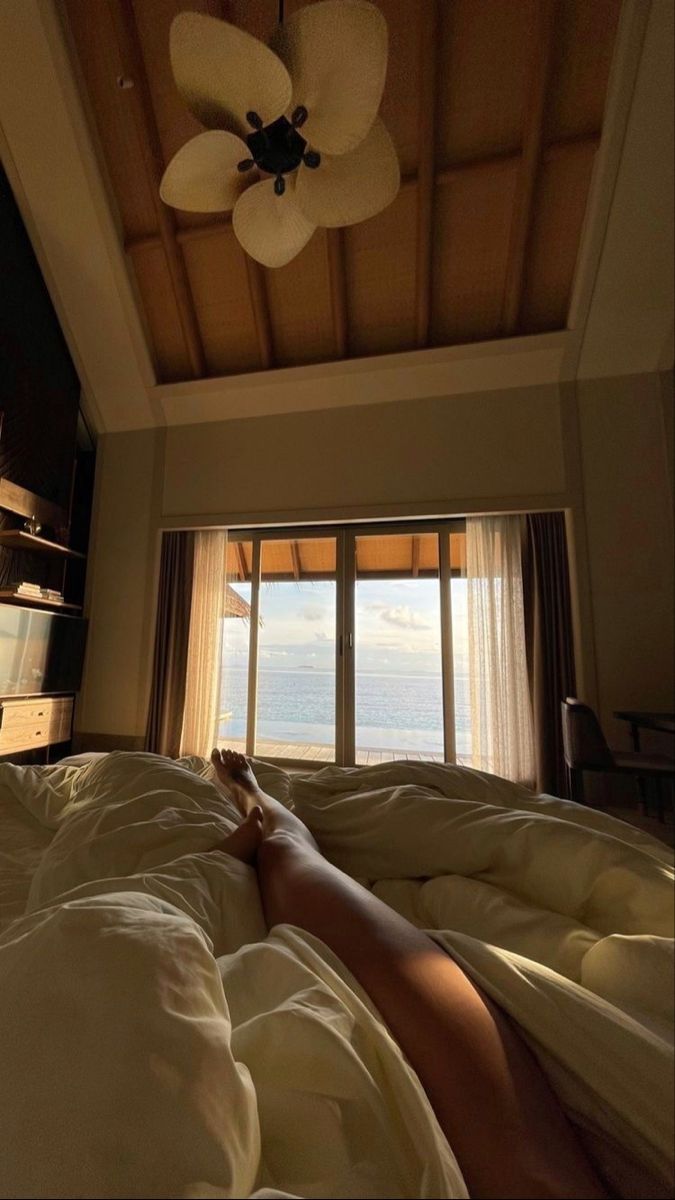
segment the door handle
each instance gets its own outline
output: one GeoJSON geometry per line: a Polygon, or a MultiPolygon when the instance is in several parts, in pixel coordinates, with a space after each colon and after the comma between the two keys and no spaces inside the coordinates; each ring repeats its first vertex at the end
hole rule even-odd
{"type": "Polygon", "coordinates": [[[338,638],[338,650],[339,656],[343,656],[345,647],[350,650],[353,649],[353,633],[348,633],[344,637],[341,633],[338,638]]]}

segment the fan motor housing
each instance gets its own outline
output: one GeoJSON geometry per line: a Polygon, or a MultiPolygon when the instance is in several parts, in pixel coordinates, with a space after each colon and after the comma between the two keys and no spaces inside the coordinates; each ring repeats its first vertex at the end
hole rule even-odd
{"type": "Polygon", "coordinates": [[[307,142],[285,116],[281,116],[271,124],[263,128],[255,130],[245,139],[258,168],[266,173],[277,176],[289,173],[297,169],[302,161],[307,142]]]}

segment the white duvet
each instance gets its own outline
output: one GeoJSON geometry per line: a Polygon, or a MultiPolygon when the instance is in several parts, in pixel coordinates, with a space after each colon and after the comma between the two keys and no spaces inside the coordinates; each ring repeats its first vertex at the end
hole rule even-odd
{"type": "MultiPolygon", "coordinates": [[[[342,964],[321,943],[290,925],[266,932],[254,870],[209,849],[239,820],[202,760],[171,761],[148,755],[115,753],[36,769],[0,764],[0,1032],[0,1195],[58,1197],[309,1196],[324,1197],[460,1197],[468,1194],[456,1163],[415,1076],[372,1005],[342,964]]],[[[256,763],[262,784],[306,820],[329,858],[422,928],[428,929],[520,1025],[598,1164],[622,1195],[644,1195],[634,1173],[637,1164],[665,1195],[672,1172],[673,872],[668,848],[619,821],[482,774],[452,767],[401,763],[296,776],[256,763]]]]}

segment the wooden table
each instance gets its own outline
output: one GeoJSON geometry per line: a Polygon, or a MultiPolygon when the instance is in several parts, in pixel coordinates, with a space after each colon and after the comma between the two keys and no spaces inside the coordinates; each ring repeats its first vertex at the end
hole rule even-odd
{"type": "Polygon", "coordinates": [[[671,712],[639,711],[615,711],[613,715],[618,719],[627,720],[630,724],[633,747],[636,752],[640,752],[640,728],[675,734],[675,713],[671,712]]]}

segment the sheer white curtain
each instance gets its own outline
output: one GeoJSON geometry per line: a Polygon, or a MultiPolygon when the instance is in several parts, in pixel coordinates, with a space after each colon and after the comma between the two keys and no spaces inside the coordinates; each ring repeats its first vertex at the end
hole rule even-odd
{"type": "Polygon", "coordinates": [[[521,520],[519,516],[469,517],[466,522],[467,594],[469,636],[469,661],[473,766],[531,786],[535,776],[532,711],[527,670],[521,557],[521,520]]]}
{"type": "Polygon", "coordinates": [[[194,754],[208,757],[216,739],[219,710],[223,619],[225,609],[227,532],[222,530],[195,533],[193,587],[187,658],[185,703],[180,748],[181,754],[194,754]]]}

